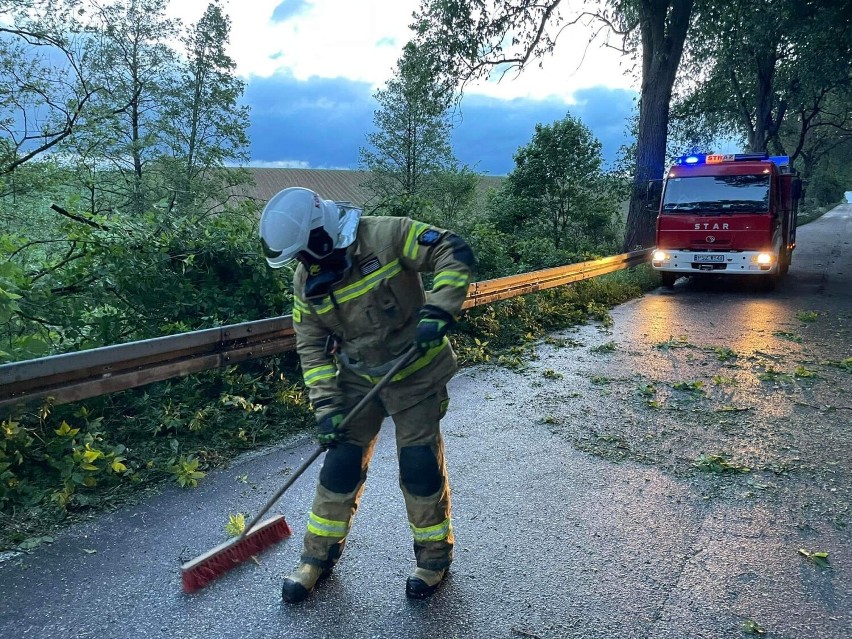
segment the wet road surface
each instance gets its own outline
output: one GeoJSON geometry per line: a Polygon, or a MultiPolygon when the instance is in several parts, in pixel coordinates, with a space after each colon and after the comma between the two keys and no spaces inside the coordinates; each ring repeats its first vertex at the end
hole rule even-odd
{"type": "Polygon", "coordinates": [[[346,553],[330,578],[303,604],[289,607],[280,602],[280,579],[295,565],[319,467],[312,468],[276,506],[296,531],[293,537],[191,596],[181,593],[179,563],[223,541],[228,513],[256,511],[313,448],[308,438],[239,459],[230,469],[210,474],[195,491],[169,487],[145,502],[73,527],[28,555],[7,556],[0,566],[0,637],[256,637],[449,638],[453,637],[604,638],[721,638],[747,636],[743,626],[765,629],[765,638],[844,639],[852,636],[852,480],[852,359],[852,206],[846,204],[801,229],[789,277],[773,293],[761,293],[742,283],[680,281],[673,291],[660,290],[612,310],[613,326],[588,326],[559,333],[533,348],[533,357],[521,368],[476,367],[462,371],[451,384],[452,405],[443,425],[453,494],[456,558],[448,580],[430,601],[407,601],[403,586],[414,559],[397,474],[391,426],[385,424],[346,553]],[[798,552],[829,552],[827,567],[798,552]]]}

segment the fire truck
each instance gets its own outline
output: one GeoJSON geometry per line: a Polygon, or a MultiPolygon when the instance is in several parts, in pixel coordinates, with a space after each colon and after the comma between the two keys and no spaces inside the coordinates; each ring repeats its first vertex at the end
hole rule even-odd
{"type": "Polygon", "coordinates": [[[795,246],[798,204],[802,194],[801,181],[792,170],[787,156],[769,156],[765,154],[690,154],[677,159],[662,182],[651,183],[652,197],[660,197],[656,231],[656,248],[652,256],[652,267],[661,273],[662,285],[671,289],[679,277],[738,275],[759,278],[762,287],[768,291],[788,272],[795,246]]]}

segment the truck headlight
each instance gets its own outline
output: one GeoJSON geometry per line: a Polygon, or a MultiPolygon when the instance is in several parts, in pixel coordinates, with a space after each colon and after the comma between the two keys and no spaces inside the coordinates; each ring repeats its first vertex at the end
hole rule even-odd
{"type": "Polygon", "coordinates": [[[771,264],[773,258],[771,254],[767,253],[759,253],[757,257],[757,263],[761,265],[766,265],[771,264]]]}
{"type": "Polygon", "coordinates": [[[664,251],[658,250],[653,253],[652,260],[656,262],[660,262],[668,260],[668,255],[664,251]]]}

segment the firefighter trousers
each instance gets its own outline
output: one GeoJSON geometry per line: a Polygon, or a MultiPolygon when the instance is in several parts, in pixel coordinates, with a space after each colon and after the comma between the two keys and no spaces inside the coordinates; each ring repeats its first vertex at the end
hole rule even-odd
{"type": "MultiPolygon", "coordinates": [[[[454,538],[451,523],[450,493],[440,423],[448,404],[447,389],[443,388],[409,408],[392,415],[395,426],[400,488],[403,494],[412,535],[417,566],[432,570],[448,568],[452,560],[454,538]]],[[[369,465],[385,412],[379,400],[369,404],[348,425],[346,442],[329,449],[324,460],[304,539],[302,561],[330,569],[340,557],[363,491],[369,465]]],[[[352,407],[363,394],[344,390],[348,406],[352,407]]]]}

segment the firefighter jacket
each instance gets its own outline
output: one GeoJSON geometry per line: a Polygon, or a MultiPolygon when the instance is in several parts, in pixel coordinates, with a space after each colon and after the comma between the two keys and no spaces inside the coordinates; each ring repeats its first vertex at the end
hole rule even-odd
{"type": "MultiPolygon", "coordinates": [[[[409,218],[395,217],[361,217],[354,243],[347,250],[352,265],[342,281],[334,285],[328,296],[309,299],[304,295],[307,269],[301,263],[295,271],[293,319],[297,347],[309,396],[318,419],[329,412],[343,410],[340,382],[353,376],[361,383],[375,384],[414,343],[419,310],[426,304],[454,319],[458,315],[472,279],[473,255],[467,244],[452,233],[409,218]],[[420,272],[434,272],[432,290],[425,292],[420,272]],[[330,338],[336,340],[336,349],[329,349],[330,338]]],[[[442,344],[425,352],[395,375],[392,381],[378,395],[389,415],[404,410],[441,389],[457,370],[456,357],[446,337],[442,344]]]]}

